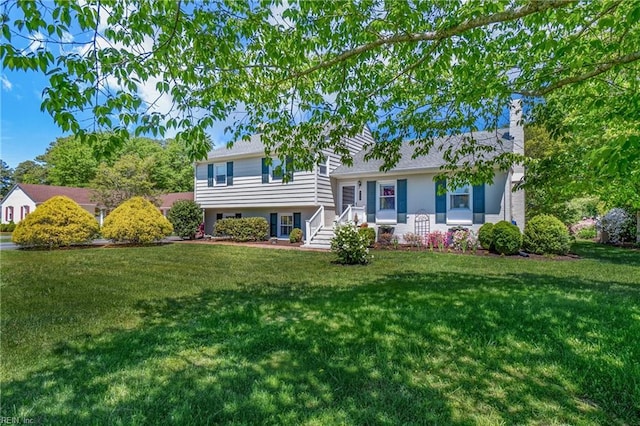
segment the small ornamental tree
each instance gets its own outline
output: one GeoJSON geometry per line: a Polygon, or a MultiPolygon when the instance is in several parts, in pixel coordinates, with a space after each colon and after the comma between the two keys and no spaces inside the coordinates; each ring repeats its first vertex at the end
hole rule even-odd
{"type": "Polygon", "coordinates": [[[367,264],[370,260],[368,245],[369,245],[369,239],[367,235],[360,233],[353,223],[347,223],[343,225],[336,225],[334,230],[335,236],[331,241],[331,251],[335,253],[338,257],[338,262],[342,264],[367,264]]]}
{"type": "Polygon", "coordinates": [[[12,236],[13,243],[23,246],[46,247],[52,248],[87,242],[98,236],[99,228],[98,222],[90,213],[81,207],[74,201],[67,197],[61,196],[54,196],[40,205],[24,219],[18,223],[12,236]]]}
{"type": "Polygon", "coordinates": [[[198,204],[191,200],[178,200],[173,205],[169,211],[167,216],[170,222],[172,223],[175,234],[184,239],[193,239],[202,221],[202,210],[198,204]]]}
{"type": "Polygon", "coordinates": [[[551,215],[542,214],[534,217],[526,223],[523,240],[523,247],[526,251],[537,254],[553,254],[564,255],[569,251],[570,245],[570,239],[567,227],[557,218],[551,215]]]}
{"type": "Polygon", "coordinates": [[[170,223],[151,202],[141,197],[135,197],[123,203],[111,212],[105,219],[102,229],[102,236],[115,242],[126,242],[136,244],[145,244],[160,240],[165,237],[169,236],[173,231],[173,227],[170,223]]]}

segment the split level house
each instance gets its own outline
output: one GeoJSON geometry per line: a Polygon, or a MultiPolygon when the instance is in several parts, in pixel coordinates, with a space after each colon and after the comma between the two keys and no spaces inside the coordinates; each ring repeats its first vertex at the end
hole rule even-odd
{"type": "MultiPolygon", "coordinates": [[[[258,134],[249,140],[211,151],[205,161],[197,162],[195,166],[195,200],[204,210],[205,233],[212,234],[217,221],[224,218],[263,217],[269,222],[269,236],[286,239],[294,227],[302,229],[306,246],[328,247],[335,222],[356,221],[378,229],[382,225],[394,227],[394,233],[402,243],[403,234],[411,232],[424,235],[435,230],[446,231],[453,226],[462,226],[476,230],[485,222],[514,221],[522,230],[524,226],[524,194],[523,190],[513,191],[514,186],[523,178],[524,168],[517,164],[507,171],[496,171],[493,182],[476,186],[451,187],[435,179],[444,163],[441,150],[433,149],[428,155],[413,158],[414,148],[408,141],[401,146],[401,159],[391,171],[379,171],[383,161],[365,160],[364,145],[373,142],[371,132],[365,128],[360,134],[344,141],[353,158],[353,164],[349,166],[340,163],[340,157],[331,152],[325,152],[328,162],[316,166],[313,171],[290,171],[289,181],[285,184],[277,168],[279,160],[273,157],[270,165],[265,156],[265,148],[258,134]],[[442,185],[446,189],[446,193],[437,190],[442,185]]],[[[513,105],[508,128],[449,137],[439,141],[435,145],[454,143],[461,137],[472,136],[478,143],[492,146],[496,152],[524,153],[524,134],[518,105],[513,105]]]]}
{"type": "MultiPolygon", "coordinates": [[[[0,209],[1,223],[19,222],[32,212],[42,203],[55,196],[66,196],[74,201],[94,216],[101,226],[108,212],[107,208],[94,201],[94,193],[92,189],[86,188],[18,183],[13,186],[2,200],[0,209]]],[[[177,200],[193,200],[193,192],[183,192],[165,194],[158,197],[160,211],[166,216],[168,211],[177,200]]]]}

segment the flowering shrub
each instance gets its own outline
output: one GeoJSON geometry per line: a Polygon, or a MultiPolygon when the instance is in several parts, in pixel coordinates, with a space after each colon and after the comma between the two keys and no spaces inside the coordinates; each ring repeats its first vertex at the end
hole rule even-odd
{"type": "Polygon", "coordinates": [[[418,247],[422,247],[424,238],[420,235],[410,232],[403,234],[403,238],[406,243],[412,245],[410,246],[418,247]]]}
{"type": "Polygon", "coordinates": [[[98,223],[92,215],[68,197],[60,196],[55,196],[46,201],[16,225],[12,238],[13,242],[19,245],[54,248],[64,246],[69,246],[76,243],[86,243],[98,235],[99,227],[98,223]]]}
{"type": "Polygon", "coordinates": [[[437,250],[442,251],[447,247],[447,243],[446,234],[440,231],[434,231],[429,233],[425,239],[425,244],[430,250],[439,249],[437,250]]]}
{"type": "Polygon", "coordinates": [[[614,244],[618,244],[632,240],[634,232],[634,220],[623,208],[613,208],[603,217],[597,221],[597,227],[608,236],[608,241],[614,244]]]}
{"type": "Polygon", "coordinates": [[[584,218],[571,226],[569,230],[572,235],[576,235],[577,236],[583,229],[590,228],[595,228],[596,224],[596,220],[592,218],[584,218]]]}
{"type": "Polygon", "coordinates": [[[564,255],[569,251],[570,243],[568,230],[564,224],[554,216],[542,214],[534,217],[526,223],[523,241],[523,248],[529,252],[539,254],[553,254],[564,255]]]}
{"type": "Polygon", "coordinates": [[[334,230],[335,236],[331,241],[331,251],[335,253],[338,257],[338,262],[342,264],[365,264],[369,263],[370,259],[368,246],[369,242],[369,238],[365,235],[359,232],[352,222],[341,225],[337,225],[334,230]]]}
{"type": "Polygon", "coordinates": [[[447,234],[450,234],[451,242],[450,247],[456,250],[460,250],[464,253],[468,250],[473,250],[477,249],[478,240],[476,235],[474,232],[467,229],[458,229],[447,234]]]}
{"type": "Polygon", "coordinates": [[[141,197],[133,197],[119,206],[110,213],[105,220],[102,229],[102,236],[115,242],[127,242],[137,244],[145,244],[160,240],[165,237],[169,236],[173,231],[173,226],[152,203],[141,197]]]}

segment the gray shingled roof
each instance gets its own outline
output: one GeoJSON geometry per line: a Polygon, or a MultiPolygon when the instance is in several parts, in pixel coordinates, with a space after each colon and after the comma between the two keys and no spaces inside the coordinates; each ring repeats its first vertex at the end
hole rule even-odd
{"type": "MultiPolygon", "coordinates": [[[[443,155],[443,150],[436,149],[441,146],[445,147],[459,145],[463,137],[470,137],[470,133],[461,135],[450,136],[436,139],[433,146],[428,155],[412,158],[415,151],[415,146],[412,146],[409,141],[404,142],[400,148],[401,158],[397,164],[392,170],[393,172],[426,169],[439,169],[445,162],[443,155]]],[[[482,159],[489,159],[494,157],[498,154],[513,151],[513,141],[509,134],[508,129],[499,129],[492,131],[481,131],[472,133],[474,140],[480,144],[495,147],[495,151],[491,153],[485,153],[482,159]]],[[[361,174],[379,173],[384,160],[374,160],[364,161],[365,152],[362,151],[354,156],[352,166],[343,165],[336,168],[331,174],[333,176],[361,174]]]]}
{"type": "Polygon", "coordinates": [[[208,159],[216,158],[223,158],[255,154],[264,154],[264,144],[262,143],[260,134],[253,134],[248,141],[241,140],[234,142],[230,148],[225,145],[219,148],[214,149],[208,153],[208,159]]]}

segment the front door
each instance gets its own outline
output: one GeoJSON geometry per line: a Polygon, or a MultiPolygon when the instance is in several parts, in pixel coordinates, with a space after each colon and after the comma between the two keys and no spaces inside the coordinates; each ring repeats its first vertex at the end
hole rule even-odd
{"type": "Polygon", "coordinates": [[[356,185],[345,185],[341,187],[341,202],[340,211],[341,213],[345,211],[349,205],[356,206],[356,185]]]}

